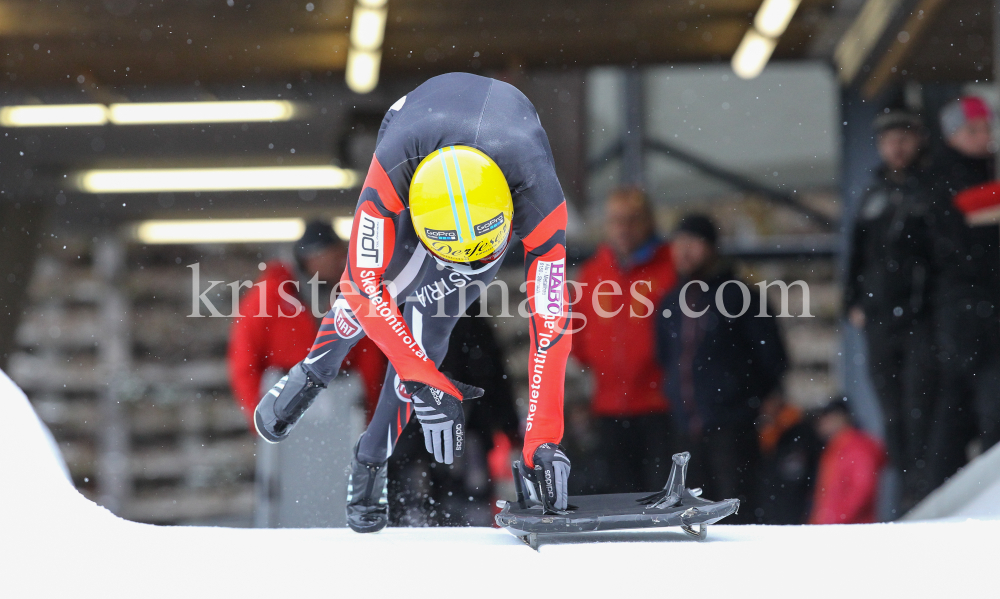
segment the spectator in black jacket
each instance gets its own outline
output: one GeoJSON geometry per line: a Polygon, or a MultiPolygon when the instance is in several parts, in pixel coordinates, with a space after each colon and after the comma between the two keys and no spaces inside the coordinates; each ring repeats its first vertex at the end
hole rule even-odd
{"type": "Polygon", "coordinates": [[[933,175],[930,180],[942,209],[952,217],[940,231],[942,242],[958,254],[943,277],[937,312],[938,355],[942,376],[940,399],[935,411],[930,454],[930,480],[932,487],[941,484],[966,462],[966,447],[971,440],[978,438],[984,451],[1000,440],[1000,324],[997,307],[1000,296],[1000,230],[995,223],[968,225],[952,201],[958,194],[994,179],[991,130],[992,112],[981,98],[965,97],[947,104],[939,116],[945,145],[934,155],[933,175]]]}
{"type": "Polygon", "coordinates": [[[780,394],[772,394],[762,402],[758,424],[759,436],[762,459],[758,481],[758,499],[754,514],[758,523],[767,524],[806,524],[810,512],[819,458],[823,448],[813,426],[799,408],[788,404],[780,394]]]}
{"type": "Polygon", "coordinates": [[[866,332],[869,371],[883,411],[886,444],[892,466],[902,474],[903,490],[900,505],[905,512],[929,491],[925,458],[928,444],[930,423],[937,387],[934,353],[933,306],[934,285],[939,282],[940,264],[935,254],[937,215],[930,190],[920,175],[920,153],[926,136],[918,116],[901,110],[891,110],[879,116],[874,123],[881,163],[861,203],[854,226],[845,285],[844,307],[852,324],[866,332]]]}
{"type": "Polygon", "coordinates": [[[660,360],[665,372],[668,395],[675,403],[674,413],[680,447],[693,453],[689,480],[704,487],[706,496],[714,498],[739,498],[743,504],[737,522],[754,521],[753,499],[760,453],[754,422],[763,399],[778,390],[786,367],[785,351],[774,318],[758,317],[761,308],[756,288],[752,292],[719,260],[716,248],[717,228],[705,215],[692,214],[682,220],[673,239],[672,255],[681,285],[667,296],[660,308],[657,337],[660,360]]]}

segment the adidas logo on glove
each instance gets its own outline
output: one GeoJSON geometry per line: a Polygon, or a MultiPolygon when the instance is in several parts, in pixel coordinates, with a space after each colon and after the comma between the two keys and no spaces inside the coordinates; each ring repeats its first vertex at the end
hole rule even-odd
{"type": "Polygon", "coordinates": [[[430,388],[431,395],[437,404],[441,406],[442,399],[444,394],[441,390],[434,388],[430,388]]]}

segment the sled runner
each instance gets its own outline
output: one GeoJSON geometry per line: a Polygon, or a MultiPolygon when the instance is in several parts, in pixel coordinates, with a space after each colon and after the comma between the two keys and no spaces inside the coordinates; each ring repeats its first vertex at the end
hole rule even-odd
{"type": "Polygon", "coordinates": [[[502,511],[495,517],[497,524],[520,538],[532,548],[538,549],[538,534],[567,533],[646,528],[679,527],[686,533],[700,540],[707,537],[707,526],[737,512],[739,507],[739,499],[712,501],[700,498],[701,489],[686,489],[685,480],[690,453],[684,452],[673,455],[669,479],[663,490],[653,494],[638,493],[570,496],[568,510],[560,511],[544,508],[542,504],[527,499],[516,461],[514,465],[514,477],[517,494],[517,502],[497,502],[502,511]]]}

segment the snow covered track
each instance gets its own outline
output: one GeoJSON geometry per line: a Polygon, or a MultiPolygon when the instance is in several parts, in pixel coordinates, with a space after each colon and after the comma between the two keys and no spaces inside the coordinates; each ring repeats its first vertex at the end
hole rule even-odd
{"type": "Polygon", "coordinates": [[[0,411],[7,419],[0,442],[0,593],[5,597],[348,597],[367,591],[401,596],[540,597],[646,596],[653,597],[869,597],[995,596],[1000,521],[935,522],[854,526],[796,527],[712,526],[708,541],[696,543],[679,530],[609,532],[559,538],[557,543],[543,541],[537,553],[504,531],[492,529],[390,529],[374,535],[357,535],[345,529],[263,530],[152,526],[124,521],[83,498],[70,484],[25,396],[0,372],[0,411]],[[447,575],[436,580],[420,573],[434,572],[427,560],[441,560],[447,575]]]}

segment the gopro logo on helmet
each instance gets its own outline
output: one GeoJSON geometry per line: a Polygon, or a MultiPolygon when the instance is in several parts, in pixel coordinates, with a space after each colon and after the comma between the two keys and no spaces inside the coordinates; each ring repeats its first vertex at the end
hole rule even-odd
{"type": "Polygon", "coordinates": [[[439,241],[458,241],[457,231],[453,230],[436,230],[425,228],[425,234],[428,239],[439,241]]]}
{"type": "Polygon", "coordinates": [[[495,217],[485,222],[475,225],[474,228],[475,234],[478,236],[484,235],[502,225],[504,221],[504,216],[502,212],[495,217]]]}
{"type": "Polygon", "coordinates": [[[359,214],[357,250],[357,268],[381,268],[383,261],[383,235],[384,219],[374,217],[362,211],[359,214]]]}

